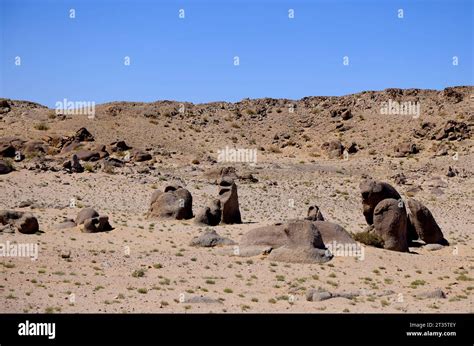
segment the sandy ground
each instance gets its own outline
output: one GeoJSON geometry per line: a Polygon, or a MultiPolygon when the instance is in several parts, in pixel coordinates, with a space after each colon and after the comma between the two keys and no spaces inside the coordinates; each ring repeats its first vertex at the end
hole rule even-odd
{"type": "MultiPolygon", "coordinates": [[[[472,200],[473,181],[450,180],[442,196],[433,196],[428,189],[416,195],[431,209],[451,245],[435,252],[421,248],[412,248],[410,253],[400,253],[364,246],[364,259],[353,257],[337,257],[325,264],[289,264],[272,262],[262,256],[247,258],[220,255],[218,248],[207,249],[190,247],[188,242],[202,231],[191,221],[148,220],[144,217],[153,188],[162,188],[170,182],[151,176],[86,173],[79,175],[40,173],[24,170],[2,177],[0,185],[3,192],[0,201],[1,208],[13,207],[26,200],[38,201],[35,208],[14,208],[18,210],[31,210],[38,217],[43,233],[36,235],[0,234],[0,242],[39,243],[39,255],[36,261],[25,258],[2,258],[1,311],[9,312],[243,312],[473,312],[472,281],[473,250],[472,227],[474,220],[472,200]],[[106,233],[92,234],[82,233],[78,228],[58,230],[53,227],[65,217],[74,218],[81,206],[94,206],[100,213],[109,215],[114,230],[106,233]],[[335,298],[320,302],[308,302],[305,298],[306,289],[320,287],[332,292],[361,290],[361,296],[355,299],[335,298]],[[416,294],[440,288],[448,295],[446,299],[417,298],[416,294]],[[197,296],[211,297],[216,302],[192,303],[187,300],[197,296]],[[77,208],[69,208],[69,198],[77,198],[77,208]],[[377,293],[391,291],[389,295],[378,297],[377,293]],[[68,260],[60,256],[71,253],[68,260]]],[[[239,183],[239,197],[244,225],[216,226],[217,232],[238,242],[243,233],[255,227],[304,215],[309,202],[319,205],[327,220],[337,222],[352,232],[363,231],[365,224],[361,211],[358,186],[361,162],[325,161],[309,164],[262,164],[257,175],[266,179],[257,183],[239,183]],[[270,187],[267,181],[278,182],[270,187]]],[[[194,198],[195,210],[217,193],[217,187],[198,172],[177,168],[162,169],[164,174],[184,179],[194,198]]],[[[413,160],[413,166],[423,165],[413,160]]]]}
{"type": "MultiPolygon", "coordinates": [[[[0,312],[377,312],[473,312],[474,266],[474,147],[471,138],[448,142],[448,156],[436,156],[438,142],[428,137],[413,137],[413,132],[424,120],[443,127],[447,120],[472,121],[471,87],[460,87],[453,91],[388,91],[363,93],[336,98],[311,98],[295,101],[296,111],[289,112],[289,100],[247,100],[237,104],[220,103],[188,106],[185,116],[173,111],[176,103],[116,103],[98,106],[95,121],[76,116],[56,117],[53,110],[28,103],[16,102],[11,111],[0,116],[0,137],[17,136],[26,140],[72,134],[85,125],[95,138],[94,145],[122,139],[135,148],[147,150],[153,155],[153,161],[131,163],[111,174],[96,169],[79,174],[25,169],[42,158],[30,157],[15,165],[16,171],[0,176],[0,208],[31,212],[38,218],[41,232],[33,235],[0,232],[0,243],[39,244],[38,258],[0,257],[0,312]],[[337,256],[325,264],[291,264],[271,261],[263,255],[252,257],[227,256],[222,248],[197,248],[189,246],[190,240],[205,230],[192,221],[148,220],[146,214],[152,192],[178,182],[192,193],[194,215],[218,194],[218,187],[208,173],[224,166],[235,166],[239,173],[251,172],[259,181],[237,180],[240,208],[244,224],[215,226],[218,233],[237,242],[250,229],[305,216],[309,205],[318,205],[327,221],[338,223],[351,233],[365,230],[359,187],[362,174],[393,184],[404,198],[414,196],[430,209],[450,245],[436,251],[414,246],[408,254],[364,246],[364,258],[337,256]],[[79,228],[61,229],[55,227],[66,218],[75,218],[80,209],[89,206],[108,216],[114,229],[107,233],[84,234],[79,228]],[[376,113],[382,101],[401,96],[403,100],[420,99],[423,111],[421,118],[385,116],[376,113]],[[227,145],[248,148],[259,148],[257,165],[211,163],[218,149],[227,145]],[[339,138],[346,147],[355,140],[360,150],[347,159],[330,159],[321,149],[322,142],[339,138]],[[335,293],[359,291],[355,299],[335,298],[318,302],[306,302],[305,293],[313,287],[335,293]],[[398,158],[392,156],[394,144],[414,141],[421,150],[419,154],[398,158]],[[354,117],[343,121],[330,116],[331,107],[351,107],[354,117]],[[422,298],[437,288],[446,293],[446,298],[422,298]],[[404,185],[397,184],[392,177],[402,172],[408,180],[404,185]],[[445,176],[449,165],[460,171],[456,177],[445,176]],[[70,199],[76,200],[76,207],[70,207],[70,199]],[[459,153],[458,160],[452,160],[455,152],[459,153]]],[[[60,163],[71,155],[53,153],[46,155],[60,163]]]]}

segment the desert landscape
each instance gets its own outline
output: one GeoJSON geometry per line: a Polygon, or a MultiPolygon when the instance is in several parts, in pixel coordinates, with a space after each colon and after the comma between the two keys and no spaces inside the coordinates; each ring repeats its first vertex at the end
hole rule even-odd
{"type": "Polygon", "coordinates": [[[198,104],[177,101],[139,102],[114,102],[91,107],[63,107],[60,111],[27,101],[0,99],[0,254],[0,311],[20,313],[75,313],[80,312],[119,313],[156,312],[223,313],[230,312],[335,313],[473,312],[474,266],[474,205],[473,86],[457,86],[442,90],[388,89],[335,97],[316,96],[299,99],[245,99],[237,103],[221,102],[198,104]],[[11,252],[22,244],[37,245],[37,255],[23,256],[11,252]]]}

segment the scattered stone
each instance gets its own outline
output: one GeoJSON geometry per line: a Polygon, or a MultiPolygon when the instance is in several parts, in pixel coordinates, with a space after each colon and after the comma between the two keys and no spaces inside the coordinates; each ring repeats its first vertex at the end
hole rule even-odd
{"type": "Polygon", "coordinates": [[[332,293],[324,290],[318,289],[309,289],[306,293],[306,300],[309,301],[322,301],[327,300],[333,298],[340,298],[353,299],[361,295],[361,293],[359,292],[348,292],[332,293]]]}
{"type": "Polygon", "coordinates": [[[436,140],[441,140],[446,139],[451,141],[469,139],[470,137],[470,131],[469,127],[466,123],[453,120],[448,120],[443,128],[439,130],[437,135],[435,137],[436,140]]]}
{"type": "Polygon", "coordinates": [[[207,229],[199,236],[192,239],[189,246],[204,247],[210,247],[226,245],[233,245],[237,243],[227,238],[219,236],[215,230],[207,229]]]}
{"type": "Polygon", "coordinates": [[[306,300],[309,301],[320,301],[329,300],[327,299],[333,298],[333,296],[330,292],[326,291],[323,291],[315,289],[309,289],[306,293],[306,300]]]}
{"type": "Polygon", "coordinates": [[[78,148],[82,145],[81,142],[73,139],[70,139],[69,141],[64,144],[61,150],[61,153],[68,153],[78,148]]]}
{"type": "Polygon", "coordinates": [[[358,152],[359,150],[359,146],[356,144],[358,143],[352,142],[350,146],[347,148],[347,152],[350,154],[354,154],[358,152]]]}
{"type": "Polygon", "coordinates": [[[417,154],[419,151],[418,147],[413,143],[405,143],[405,142],[398,145],[394,148],[395,153],[394,157],[405,157],[409,155],[417,154]]]}
{"type": "Polygon", "coordinates": [[[112,142],[110,145],[112,153],[113,152],[117,152],[126,151],[132,149],[132,147],[130,147],[124,142],[126,141],[120,140],[122,141],[118,141],[112,142]]]}
{"type": "Polygon", "coordinates": [[[429,251],[435,251],[440,250],[444,248],[444,246],[440,244],[435,244],[437,243],[433,244],[432,242],[432,244],[428,244],[424,246],[425,249],[429,251]]]}
{"type": "Polygon", "coordinates": [[[323,143],[321,147],[326,153],[329,158],[331,159],[340,158],[343,154],[344,150],[344,146],[342,144],[339,140],[334,140],[332,141],[323,143]]]}
{"type": "Polygon", "coordinates": [[[430,189],[430,193],[436,196],[440,196],[444,195],[444,191],[440,188],[437,187],[430,189]]]}
{"type": "Polygon", "coordinates": [[[185,297],[184,299],[184,303],[197,304],[221,304],[223,303],[219,300],[204,296],[200,295],[202,296],[193,296],[189,298],[185,297]]]}
{"type": "Polygon", "coordinates": [[[449,165],[448,171],[446,175],[448,177],[453,177],[459,174],[458,170],[454,169],[450,166],[449,165]]]}
{"type": "Polygon", "coordinates": [[[221,255],[233,256],[244,257],[267,256],[274,249],[269,246],[260,245],[252,246],[254,245],[246,246],[240,246],[234,245],[236,246],[223,248],[218,250],[217,253],[221,255]]]}
{"type": "Polygon", "coordinates": [[[337,117],[341,117],[341,119],[346,120],[348,120],[352,118],[353,116],[351,110],[347,108],[343,108],[339,109],[335,109],[330,111],[330,116],[334,118],[337,117]]]}
{"type": "Polygon", "coordinates": [[[74,136],[73,135],[74,140],[75,140],[79,142],[90,141],[94,141],[94,138],[92,134],[84,127],[83,127],[76,131],[76,132],[74,136]]]}
{"type": "Polygon", "coordinates": [[[259,180],[250,173],[247,173],[240,176],[239,175],[239,179],[245,181],[249,181],[251,183],[257,183],[259,180]]]}
{"type": "Polygon", "coordinates": [[[61,252],[60,257],[64,259],[70,259],[71,255],[71,251],[69,250],[70,251],[65,251],[61,252]]]}
{"type": "Polygon", "coordinates": [[[152,155],[145,151],[137,149],[134,149],[132,152],[132,157],[133,161],[137,162],[141,162],[150,160],[152,159],[152,155]]]}
{"type": "Polygon", "coordinates": [[[432,291],[428,291],[422,292],[416,295],[417,298],[428,299],[444,299],[446,298],[446,294],[443,292],[441,288],[436,288],[436,289],[432,291]]]}
{"type": "Polygon", "coordinates": [[[78,158],[76,154],[73,154],[71,160],[64,162],[63,167],[64,170],[69,173],[80,173],[84,172],[84,168],[83,167],[80,163],[78,158]]]}
{"type": "Polygon", "coordinates": [[[398,185],[405,185],[407,183],[407,179],[403,172],[399,173],[397,173],[397,174],[391,177],[395,182],[398,185]]]}
{"type": "Polygon", "coordinates": [[[106,157],[103,162],[104,163],[104,167],[115,167],[117,168],[124,167],[125,163],[121,160],[116,158],[108,157],[106,157]]]}
{"type": "Polygon", "coordinates": [[[310,264],[317,263],[324,263],[330,261],[334,256],[328,251],[316,248],[307,247],[295,248],[291,248],[285,245],[285,246],[272,250],[268,257],[270,260],[282,262],[293,263],[306,263],[310,264]]]}
{"type": "Polygon", "coordinates": [[[101,156],[99,152],[97,151],[83,150],[79,150],[75,154],[79,160],[86,161],[95,161],[99,160],[101,156]]]}
{"type": "Polygon", "coordinates": [[[230,179],[235,180],[239,178],[235,167],[230,166],[228,167],[223,167],[220,171],[219,173],[220,179],[226,178],[225,177],[230,179]]]}

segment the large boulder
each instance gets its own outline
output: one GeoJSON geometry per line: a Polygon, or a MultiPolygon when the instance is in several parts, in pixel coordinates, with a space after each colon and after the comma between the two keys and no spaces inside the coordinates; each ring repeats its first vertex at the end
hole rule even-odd
{"type": "Polygon", "coordinates": [[[220,236],[215,230],[207,229],[199,236],[192,239],[189,246],[202,247],[210,247],[226,245],[233,245],[236,243],[230,239],[220,236]]]}
{"type": "Polygon", "coordinates": [[[21,212],[9,210],[2,210],[0,213],[0,224],[5,225],[9,225],[12,229],[16,229],[19,232],[25,234],[34,234],[39,231],[39,226],[38,222],[36,218],[33,214],[26,212],[21,212]]]}
{"type": "Polygon", "coordinates": [[[19,232],[25,234],[34,234],[39,231],[39,224],[36,218],[33,214],[29,213],[24,213],[16,222],[16,226],[19,232]]]}
{"type": "Polygon", "coordinates": [[[95,210],[92,208],[83,208],[78,214],[75,221],[76,224],[79,225],[83,224],[85,221],[85,220],[93,218],[99,217],[99,213],[95,210]]]}
{"type": "Polygon", "coordinates": [[[387,183],[375,181],[371,179],[366,179],[360,183],[360,189],[362,198],[363,212],[365,218],[368,224],[371,225],[373,224],[373,216],[374,210],[378,203],[384,199],[391,198],[399,200],[401,197],[394,187],[387,183]]]}
{"type": "Polygon", "coordinates": [[[387,198],[378,203],[374,211],[374,230],[375,234],[382,238],[384,242],[384,248],[390,250],[404,252],[408,252],[407,229],[407,217],[404,203],[400,200],[396,200],[391,198],[387,198]]]}
{"type": "Polygon", "coordinates": [[[216,226],[220,223],[222,215],[220,200],[217,199],[212,201],[211,205],[204,208],[196,215],[195,220],[196,223],[201,224],[212,226],[216,226]]]}
{"type": "Polygon", "coordinates": [[[325,245],[332,244],[355,244],[357,243],[350,234],[350,233],[346,231],[343,227],[337,224],[331,222],[325,221],[314,221],[313,223],[318,231],[320,232],[323,241],[325,245]]]}
{"type": "Polygon", "coordinates": [[[284,245],[271,251],[268,257],[270,260],[294,263],[323,263],[329,261],[332,257],[331,253],[327,252],[320,233],[314,224],[308,220],[298,220],[287,223],[284,228],[283,232],[286,237],[284,245]]]}
{"type": "Polygon", "coordinates": [[[13,168],[9,161],[0,159],[0,175],[3,174],[7,174],[11,172],[13,168]]]}
{"type": "Polygon", "coordinates": [[[428,244],[433,243],[444,245],[448,245],[447,241],[444,237],[442,232],[440,228],[429,209],[416,199],[411,198],[407,200],[408,213],[408,217],[410,226],[414,229],[419,238],[428,244]]]}
{"type": "Polygon", "coordinates": [[[192,206],[192,196],[190,192],[180,186],[167,186],[163,192],[159,191],[155,191],[152,195],[148,215],[149,218],[170,218],[179,220],[184,219],[189,219],[193,217],[192,206]]]}
{"type": "MultiPolygon", "coordinates": [[[[259,248],[270,247],[270,252],[269,259],[277,261],[300,263],[321,263],[330,260],[332,257],[331,253],[326,251],[322,236],[317,226],[318,222],[314,222],[307,220],[291,220],[284,224],[279,223],[269,226],[261,227],[248,231],[241,239],[240,246],[242,251],[248,248],[259,248]]],[[[322,229],[326,228],[322,225],[319,225],[322,229]]]]}
{"type": "Polygon", "coordinates": [[[287,238],[286,234],[284,232],[286,225],[281,223],[277,223],[273,225],[260,227],[252,229],[243,235],[240,242],[240,245],[245,246],[270,246],[276,248],[285,245],[287,238]]]}
{"type": "Polygon", "coordinates": [[[89,218],[85,219],[83,223],[83,232],[87,233],[91,233],[104,232],[109,231],[113,229],[111,225],[109,224],[109,220],[108,216],[96,216],[98,217],[89,218]]]}
{"type": "Polygon", "coordinates": [[[238,224],[242,223],[237,191],[237,186],[231,178],[225,176],[220,180],[219,187],[219,198],[222,210],[222,215],[221,219],[222,223],[229,224],[238,224]]]}

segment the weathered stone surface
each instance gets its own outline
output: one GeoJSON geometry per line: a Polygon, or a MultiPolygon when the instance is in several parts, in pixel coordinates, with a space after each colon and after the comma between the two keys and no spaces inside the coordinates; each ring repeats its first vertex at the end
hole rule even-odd
{"type": "Polygon", "coordinates": [[[404,252],[408,252],[407,229],[407,217],[405,207],[403,202],[390,198],[385,199],[378,203],[374,211],[374,232],[384,240],[384,248],[390,250],[404,252]]]}
{"type": "Polygon", "coordinates": [[[232,245],[237,244],[230,239],[221,236],[214,230],[209,229],[204,231],[201,235],[192,239],[189,246],[204,247],[210,247],[226,245],[232,245]]]}
{"type": "Polygon", "coordinates": [[[417,200],[411,198],[407,200],[407,204],[409,212],[408,216],[410,225],[411,225],[418,235],[420,239],[427,243],[435,243],[443,245],[448,245],[447,241],[444,237],[442,232],[440,228],[429,209],[417,200]]]}
{"type": "Polygon", "coordinates": [[[220,200],[213,200],[210,206],[204,208],[196,215],[195,220],[196,223],[204,225],[215,226],[219,224],[221,220],[222,214],[220,200]]]}
{"type": "Polygon", "coordinates": [[[83,224],[86,219],[89,219],[94,218],[99,216],[99,213],[95,210],[92,208],[83,208],[78,214],[75,221],[76,224],[79,225],[83,224]]]}
{"type": "Polygon", "coordinates": [[[227,224],[238,224],[242,223],[241,216],[238,199],[237,186],[233,180],[228,177],[223,177],[219,184],[219,198],[222,210],[221,222],[227,224]]]}
{"type": "Polygon", "coordinates": [[[109,231],[113,229],[111,225],[109,224],[109,220],[108,216],[99,216],[97,217],[89,218],[83,221],[83,231],[86,233],[91,233],[104,232],[109,231]]]}
{"type": "Polygon", "coordinates": [[[192,206],[192,196],[190,192],[180,186],[167,186],[163,192],[159,191],[155,191],[152,195],[148,216],[150,218],[170,218],[179,220],[184,219],[189,219],[193,217],[192,206]]]}
{"type": "Polygon", "coordinates": [[[314,205],[315,206],[310,206],[308,209],[306,220],[317,221],[324,221],[324,218],[318,206],[314,205]]]}
{"type": "Polygon", "coordinates": [[[389,183],[375,181],[371,179],[367,179],[361,182],[360,187],[362,199],[363,211],[364,216],[366,220],[369,225],[373,224],[373,216],[374,210],[377,204],[381,201],[388,198],[392,198],[398,200],[402,197],[398,193],[389,183]]]}

